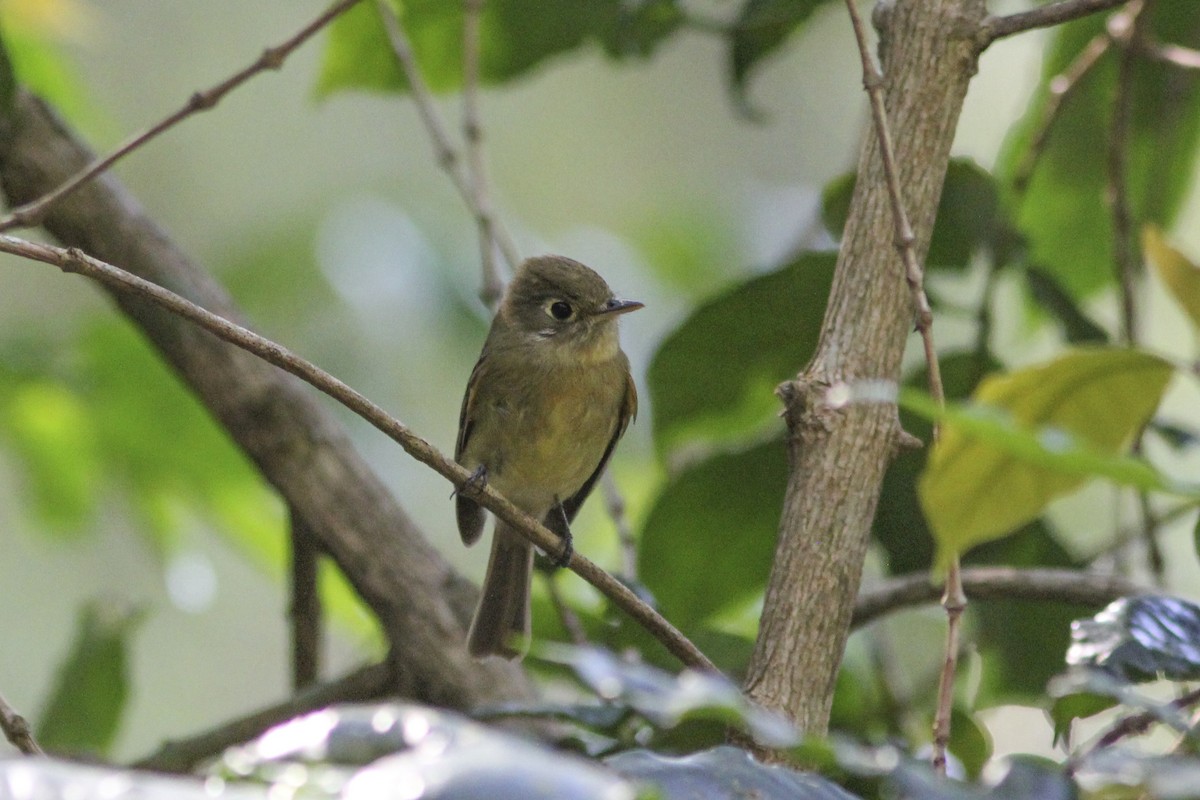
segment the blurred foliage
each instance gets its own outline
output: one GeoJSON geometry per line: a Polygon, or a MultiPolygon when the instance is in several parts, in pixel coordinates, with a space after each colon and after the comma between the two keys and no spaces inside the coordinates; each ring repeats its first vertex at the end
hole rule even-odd
{"type": "MultiPolygon", "coordinates": [[[[1144,427],[1180,455],[1194,451],[1199,420],[1154,418],[1175,367],[1152,351],[1118,348],[1095,299],[1114,290],[1111,216],[1104,201],[1119,47],[1111,47],[1068,96],[1028,177],[1024,174],[1054,79],[1104,30],[1096,15],[1051,32],[1036,97],[1011,131],[995,172],[962,158],[950,162],[927,258],[936,312],[972,328],[973,338],[940,354],[949,410],[938,411],[923,393],[925,370],[911,369],[898,388],[904,429],[929,442],[933,418],[946,424],[936,448],[900,452],[884,479],[872,535],[883,573],[927,572],[952,551],[971,564],[1088,569],[1045,513],[1051,500],[1090,480],[1196,498],[1154,452],[1126,457],[1124,448],[1144,427]],[[1053,357],[1028,367],[1022,353],[993,352],[996,317],[1058,334],[1053,357]],[[999,305],[994,288],[1010,277],[1042,316],[999,305]]],[[[774,548],[789,466],[774,387],[801,371],[816,350],[836,254],[797,252],[751,271],[730,261],[732,233],[711,223],[707,201],[683,197],[632,235],[640,254],[691,307],[655,352],[647,377],[655,447],[651,496],[630,520],[638,531],[638,589],[732,676],[744,672],[774,548]]],[[[424,719],[429,730],[459,734],[487,749],[447,748],[430,762],[454,780],[487,779],[491,796],[532,797],[531,780],[565,798],[629,786],[617,773],[658,783],[663,798],[730,780],[765,796],[844,797],[829,781],[803,786],[800,773],[766,770],[714,745],[731,725],[781,745],[791,733],[746,703],[733,683],[688,673],[677,679],[654,669],[676,663],[641,628],[602,604],[574,610],[591,642],[644,659],[631,665],[602,650],[579,650],[530,665],[557,686],[575,681],[575,702],[513,712],[548,716],[575,727],[575,744],[590,754],[625,750],[606,761],[570,760],[506,740],[438,711],[393,707],[323,712],[266,734],[298,745],[274,762],[252,748],[227,755],[230,773],[272,784],[293,779],[302,761],[306,790],[430,775],[403,758],[417,747],[395,721],[424,719]],[[347,754],[348,768],[321,771],[347,754]]],[[[161,556],[199,519],[268,571],[279,575],[285,549],[283,509],[252,468],[142,341],[117,323],[83,321],[76,339],[0,341],[0,440],[14,456],[37,529],[59,536],[85,536],[117,504],[161,556]]],[[[941,781],[908,755],[922,744],[912,720],[926,731],[938,653],[903,653],[933,666],[913,671],[905,698],[889,686],[884,651],[848,653],[834,699],[834,727],[879,747],[836,739],[803,744],[797,753],[865,797],[983,798],[1074,798],[1080,789],[1061,767],[1018,758],[997,786],[977,783],[993,758],[991,740],[976,711],[1014,702],[1050,705],[1045,683],[1060,670],[1078,607],[993,599],[972,604],[968,616],[980,670],[969,697],[957,698],[949,750],[972,783],[941,781]]],[[[701,20],[680,0],[488,0],[481,21],[483,82],[513,82],[589,46],[624,61],[655,55],[680,33],[701,28],[719,38],[737,110],[750,111],[748,84],[828,0],[744,0],[724,6],[722,20],[701,20]]],[[[1194,185],[1200,82],[1162,63],[1139,59],[1132,73],[1131,204],[1154,275],[1198,325],[1196,259],[1169,243],[1172,223],[1194,185]]],[[[50,694],[40,732],[49,747],[103,754],[111,747],[130,688],[126,659],[139,614],[113,615],[96,606],[84,610],[77,639],[50,694]]],[[[232,259],[231,288],[268,323],[335,307],[333,290],[313,267],[312,238],[268,220],[232,259]]],[[[88,8],[66,0],[0,3],[0,23],[16,77],[79,118],[87,102],[59,44],[88,8]]],[[[324,44],[316,91],[407,91],[373,2],[362,2],[335,22],[324,44]]],[[[427,81],[437,93],[461,87],[462,3],[393,0],[427,81]]],[[[1055,732],[1098,713],[1148,714],[1155,725],[1179,727],[1177,709],[1139,697],[1118,677],[1088,675],[1053,682],[1055,732]]],[[[1099,632],[1134,649],[1147,674],[1167,672],[1182,651],[1194,666],[1195,626],[1153,603],[1135,626],[1120,614],[1099,632]],[[1161,651],[1136,636],[1149,630],[1179,634],[1161,651]]],[[[1135,796],[1119,782],[1131,774],[1148,796],[1195,796],[1163,790],[1164,775],[1197,785],[1195,759],[1155,761],[1113,747],[1078,758],[1076,776],[1092,771],[1099,796],[1135,796]]],[[[1200,45],[1200,5],[1193,0],[1158,0],[1145,11],[1157,38],[1186,46],[1200,45]]],[[[326,566],[321,586],[336,618],[373,637],[374,627],[340,574],[326,566]]],[[[848,220],[855,178],[832,180],[822,194],[822,220],[836,239],[848,220]]],[[[539,640],[569,636],[548,598],[537,594],[535,616],[539,640]]],[[[469,317],[465,301],[446,313],[469,317]]],[[[881,402],[865,389],[854,402],[881,402]]]]}
{"type": "MultiPolygon", "coordinates": [[[[1033,260],[1058,279],[1076,297],[1092,294],[1111,284],[1113,272],[1112,228],[1106,202],[1112,109],[1122,48],[1110,46],[1097,64],[1080,79],[1055,118],[1027,186],[1012,197],[1013,212],[1033,260]]],[[[1129,198],[1135,219],[1170,227],[1193,181],[1197,135],[1200,131],[1200,84],[1184,71],[1150,59],[1136,59],[1131,85],[1132,113],[1128,152],[1129,198]]],[[[999,178],[1008,186],[1022,173],[1034,138],[1043,125],[1050,83],[1070,66],[1096,37],[1104,37],[1105,16],[1097,14],[1056,29],[1044,61],[1042,83],[1023,120],[1015,125],[997,169],[999,178]]],[[[1200,46],[1200,5],[1191,0],[1164,0],[1149,7],[1149,30],[1161,40],[1188,47],[1200,46]]]]}
{"type": "Polygon", "coordinates": [[[129,669],[130,640],[144,616],[141,610],[123,607],[115,602],[97,601],[86,605],[79,613],[75,638],[65,659],[60,665],[50,694],[40,715],[35,735],[43,748],[57,754],[94,757],[106,756],[114,742],[131,688],[129,669]]]}

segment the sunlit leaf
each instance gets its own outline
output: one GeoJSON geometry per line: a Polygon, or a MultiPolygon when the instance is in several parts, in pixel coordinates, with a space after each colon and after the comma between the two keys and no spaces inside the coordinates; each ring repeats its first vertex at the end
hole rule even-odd
{"type": "MultiPolygon", "coordinates": [[[[592,40],[613,56],[648,55],[684,21],[674,0],[628,3],[621,0],[566,0],[549,5],[538,0],[489,0],[483,7],[480,25],[480,79],[485,83],[499,83],[520,76],[554,56],[569,52],[592,40]]],[[[344,88],[380,91],[407,91],[407,82],[397,65],[375,2],[362,2],[338,18],[331,27],[317,84],[318,94],[325,95],[344,88]]],[[[436,0],[393,0],[425,81],[435,92],[450,91],[462,86],[463,4],[436,0]]]]}
{"type": "Polygon", "coordinates": [[[1200,329],[1200,266],[1186,257],[1183,253],[1168,244],[1161,230],[1157,226],[1149,225],[1142,230],[1142,245],[1147,262],[1152,266],[1160,279],[1196,327],[1200,329]]]}
{"type": "MultiPolygon", "coordinates": [[[[1117,456],[1155,411],[1173,371],[1171,365],[1159,357],[1131,349],[1074,350],[1043,364],[986,379],[975,393],[973,406],[949,409],[942,440],[935,446],[920,485],[921,502],[939,545],[942,559],[1008,533],[1040,514],[1052,499],[1074,489],[1091,477],[1102,477],[1146,489],[1169,489],[1167,482],[1144,461],[1117,456]]],[[[909,391],[901,397],[908,409],[938,413],[927,402],[909,391]]]]}
{"type": "Polygon", "coordinates": [[[119,729],[129,690],[128,659],[129,639],[144,616],[140,611],[107,603],[95,602],[84,607],[80,614],[75,637],[67,657],[59,667],[50,696],[40,717],[36,735],[41,745],[49,751],[76,754],[103,755],[108,753],[119,729]]]}
{"type": "Polygon", "coordinates": [[[1175,680],[1194,680],[1200,676],[1200,606],[1180,598],[1168,596],[1144,596],[1118,599],[1090,619],[1081,619],[1071,623],[1072,643],[1065,660],[1070,666],[1083,666],[1106,671],[1126,681],[1147,681],[1162,676],[1175,680]]]}
{"type": "Polygon", "coordinates": [[[1054,724],[1054,743],[1056,747],[1060,742],[1069,745],[1072,725],[1076,719],[1085,719],[1108,710],[1116,705],[1117,701],[1110,696],[1085,692],[1075,692],[1062,695],[1054,699],[1049,714],[1054,724]]]}
{"type": "Polygon", "coordinates": [[[654,438],[660,450],[669,450],[687,441],[729,442],[776,423],[780,405],[773,392],[779,382],[799,372],[815,349],[833,274],[834,254],[808,254],[778,271],[750,278],[696,308],[691,315],[663,341],[653,359],[647,377],[654,414],[654,438]]]}
{"type": "Polygon", "coordinates": [[[34,380],[10,387],[0,409],[0,432],[21,460],[32,507],[53,532],[79,532],[92,512],[102,475],[97,439],[92,418],[82,399],[62,385],[42,380],[34,380]]]}

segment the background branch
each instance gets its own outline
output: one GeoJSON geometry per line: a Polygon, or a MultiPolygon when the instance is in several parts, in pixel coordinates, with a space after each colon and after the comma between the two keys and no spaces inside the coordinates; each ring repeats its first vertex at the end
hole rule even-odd
{"type": "Polygon", "coordinates": [[[1000,17],[987,17],[980,26],[977,40],[981,51],[998,39],[1040,28],[1049,27],[1062,24],[1096,13],[1114,8],[1128,2],[1128,0],[1063,0],[1059,2],[1026,11],[1000,17]]]}
{"type": "Polygon", "coordinates": [[[291,603],[288,611],[292,624],[292,665],[293,691],[299,691],[315,683],[319,676],[322,635],[322,607],[318,585],[320,554],[317,539],[307,527],[303,516],[289,509],[291,557],[291,603]]]}
{"type": "Polygon", "coordinates": [[[324,12],[288,39],[276,46],[266,48],[253,63],[221,82],[207,89],[194,92],[180,108],[145,130],[131,137],[103,158],[95,159],[55,187],[48,190],[41,196],[21,204],[0,220],[0,231],[39,224],[51,206],[109,168],[116,162],[192,115],[215,107],[224,96],[263,71],[279,69],[290,54],[359,0],[338,0],[324,12]]]}
{"type": "MultiPolygon", "coordinates": [[[[532,696],[532,689],[520,669],[500,662],[480,664],[469,659],[462,643],[478,591],[430,546],[376,475],[354,449],[342,428],[302,385],[253,356],[227,344],[142,297],[113,290],[115,303],[143,333],[317,538],[379,620],[392,650],[396,693],[453,709],[532,696]]],[[[180,251],[111,177],[103,174],[51,208],[44,225],[58,240],[107,260],[231,319],[240,317],[224,290],[180,251]]],[[[45,193],[92,161],[91,155],[37,99],[19,91],[0,112],[0,181],[10,203],[17,204],[45,193]]]]}
{"type": "MultiPolygon", "coordinates": [[[[1122,596],[1142,594],[1155,590],[1118,575],[1105,575],[1058,569],[1019,569],[1007,567],[968,567],[961,571],[963,590],[971,599],[1012,599],[1066,603],[1100,607],[1122,596]]],[[[862,593],[856,601],[852,625],[857,628],[868,624],[881,616],[901,609],[935,602],[941,596],[942,588],[930,582],[927,574],[923,572],[892,578],[862,593]]]]}
{"type": "Polygon", "coordinates": [[[9,742],[25,755],[44,755],[44,752],[34,737],[28,723],[23,716],[16,712],[1,693],[0,696],[0,728],[9,742]]]}

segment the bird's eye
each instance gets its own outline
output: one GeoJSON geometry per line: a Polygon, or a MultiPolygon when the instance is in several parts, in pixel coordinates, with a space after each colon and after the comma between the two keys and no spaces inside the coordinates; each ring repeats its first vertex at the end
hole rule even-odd
{"type": "Polygon", "coordinates": [[[558,300],[551,303],[547,309],[548,313],[556,320],[561,321],[565,321],[571,318],[574,312],[572,306],[568,303],[562,300],[558,300]]]}

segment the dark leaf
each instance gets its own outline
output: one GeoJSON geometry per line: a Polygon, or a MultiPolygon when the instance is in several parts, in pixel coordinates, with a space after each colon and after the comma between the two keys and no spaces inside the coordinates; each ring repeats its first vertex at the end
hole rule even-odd
{"type": "Polygon", "coordinates": [[[665,800],[692,800],[699,797],[708,800],[744,800],[749,797],[758,800],[852,800],[855,796],[820,776],[775,765],[763,765],[741,749],[725,745],[684,757],[671,757],[645,750],[628,751],[608,758],[606,763],[631,780],[648,782],[656,786],[665,800]]]}
{"type": "Polygon", "coordinates": [[[287,794],[319,797],[396,796],[397,787],[421,787],[420,797],[432,800],[603,800],[608,797],[636,797],[635,791],[616,774],[592,762],[547,749],[521,737],[501,733],[451,713],[413,704],[390,704],[330,707],[278,725],[248,744],[227,750],[219,767],[225,778],[284,786],[287,794]]]}
{"type": "Polygon", "coordinates": [[[1075,301],[1050,272],[1036,267],[1028,267],[1025,274],[1030,293],[1036,303],[1055,318],[1061,324],[1066,340],[1073,344],[1097,343],[1106,344],[1110,340],[1107,332],[1081,311],[1075,301]]]}
{"type": "Polygon", "coordinates": [[[622,661],[609,651],[595,647],[544,646],[540,655],[571,667],[582,682],[607,702],[628,706],[658,728],[672,728],[687,720],[715,720],[748,732],[756,741],[769,747],[793,746],[798,740],[794,726],[782,717],[764,710],[747,700],[737,685],[721,675],[688,670],[677,676],[646,664],[622,661]]]}
{"type": "MultiPolygon", "coordinates": [[[[928,266],[935,268],[964,269],[978,251],[986,249],[998,255],[1007,253],[1010,227],[999,201],[999,189],[993,176],[970,159],[952,159],[948,166],[927,258],[928,266]]],[[[848,215],[856,176],[852,173],[833,179],[823,190],[822,216],[827,228],[834,237],[841,238],[848,215]]]]}
{"type": "Polygon", "coordinates": [[[118,732],[129,691],[128,658],[129,639],[143,617],[140,611],[110,603],[94,602],[84,607],[79,614],[76,635],[67,658],[59,667],[53,689],[41,715],[36,734],[41,745],[49,751],[82,755],[101,756],[107,754],[118,732]]]}
{"type": "Polygon", "coordinates": [[[747,83],[751,72],[758,64],[760,60],[778,48],[810,18],[814,11],[829,0],[745,0],[730,32],[730,62],[732,85],[739,107],[748,113],[749,107],[746,97],[747,83]]]}
{"type": "Polygon", "coordinates": [[[661,452],[669,450],[689,440],[712,442],[739,439],[775,423],[780,405],[772,392],[780,381],[798,373],[815,350],[833,273],[835,254],[808,254],[776,272],[754,276],[701,305],[660,345],[646,374],[654,413],[654,439],[661,452]]]}
{"type": "Polygon", "coordinates": [[[651,508],[638,540],[639,562],[646,567],[643,576],[665,616],[686,632],[716,612],[763,591],[774,552],[779,516],[787,481],[786,444],[778,438],[738,453],[717,454],[680,472],[667,484],[651,508]]]}
{"type": "Polygon", "coordinates": [[[1117,700],[1108,695],[1079,692],[1062,695],[1054,699],[1049,713],[1054,725],[1054,746],[1061,744],[1069,745],[1072,725],[1076,719],[1085,719],[1108,710],[1117,704],[1117,700]]]}
{"type": "MultiPolygon", "coordinates": [[[[1073,695],[1092,695],[1108,697],[1135,712],[1143,713],[1185,735],[1194,741],[1196,735],[1187,716],[1172,702],[1161,702],[1141,692],[1124,678],[1107,671],[1091,667],[1071,668],[1067,673],[1057,676],[1048,683],[1047,690],[1051,698],[1058,698],[1073,695]]],[[[1081,701],[1086,711],[1088,701],[1081,701]]]]}
{"type": "Polygon", "coordinates": [[[991,737],[987,729],[970,713],[957,707],[952,710],[951,725],[951,736],[947,749],[962,765],[968,777],[978,779],[984,766],[992,756],[993,747],[991,737]]]}
{"type": "Polygon", "coordinates": [[[1138,682],[1164,677],[1174,680],[1194,680],[1200,676],[1200,606],[1180,598],[1148,595],[1118,599],[1092,618],[1076,620],[1071,626],[1072,644],[1067,654],[1067,663],[1072,666],[1084,666],[1102,670],[1124,680],[1138,682]]]}

